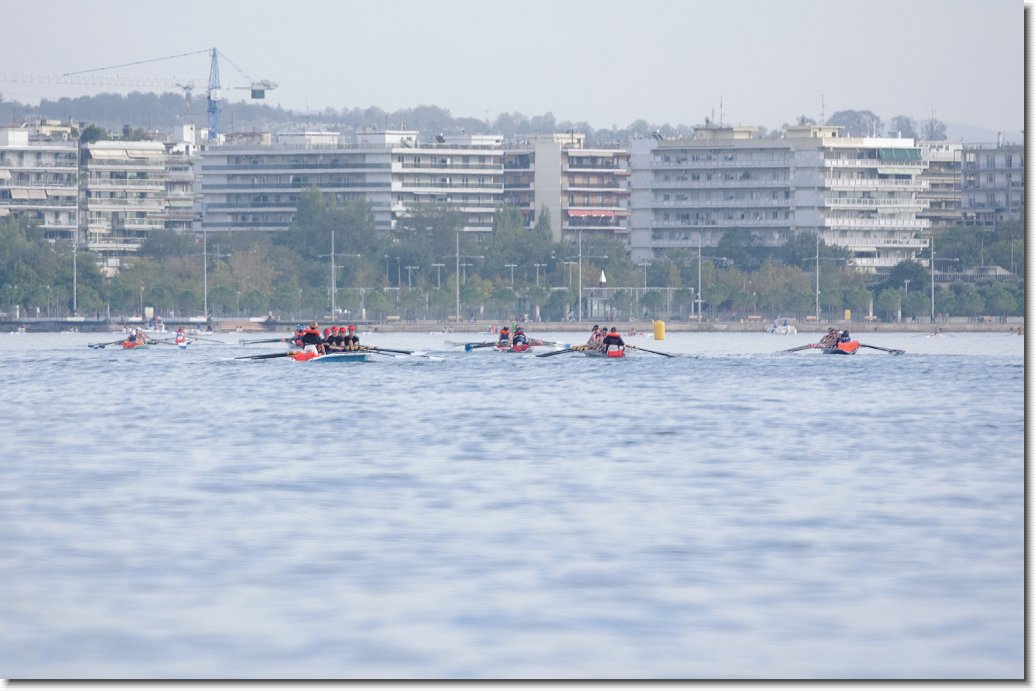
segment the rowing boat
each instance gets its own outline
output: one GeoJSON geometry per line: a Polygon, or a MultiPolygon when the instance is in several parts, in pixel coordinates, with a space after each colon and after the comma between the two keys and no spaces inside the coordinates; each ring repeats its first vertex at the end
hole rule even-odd
{"type": "Polygon", "coordinates": [[[499,345],[495,347],[499,352],[517,353],[523,353],[531,351],[534,346],[529,343],[520,343],[509,346],[499,345]]]}
{"type": "Polygon", "coordinates": [[[148,346],[148,343],[139,341],[124,340],[121,344],[122,349],[145,348],[148,346]]]}
{"type": "Polygon", "coordinates": [[[620,359],[625,357],[626,355],[625,351],[621,349],[610,350],[606,352],[598,349],[589,349],[589,348],[583,351],[587,357],[605,358],[612,359],[620,359]]]}
{"type": "Polygon", "coordinates": [[[368,352],[330,352],[322,354],[314,352],[301,351],[290,354],[291,359],[297,363],[364,363],[368,362],[372,355],[368,352]]]}
{"type": "Polygon", "coordinates": [[[851,341],[845,342],[839,342],[834,346],[824,347],[822,351],[826,354],[830,354],[851,355],[856,353],[860,346],[859,342],[855,340],[851,341]]]}

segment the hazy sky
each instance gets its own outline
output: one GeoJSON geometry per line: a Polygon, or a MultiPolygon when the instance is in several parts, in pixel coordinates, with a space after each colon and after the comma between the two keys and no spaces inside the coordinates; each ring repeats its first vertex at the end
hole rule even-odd
{"type": "MultiPolygon", "coordinates": [[[[557,120],[585,121],[595,128],[626,125],[639,118],[654,124],[699,123],[722,108],[725,123],[777,127],[802,115],[817,118],[842,110],[872,110],[887,123],[896,115],[937,119],[1020,135],[1024,116],[1024,5],[1017,0],[623,0],[524,0],[520,2],[461,0],[327,1],[119,0],[53,0],[45,4],[5,2],[0,72],[10,74],[57,74],[217,48],[251,77],[274,80],[280,88],[267,94],[267,103],[308,111],[375,106],[388,111],[422,105],[441,106],[455,115],[494,119],[503,111],[533,116],[551,112],[557,120]]],[[[208,56],[201,54],[98,74],[190,78],[200,85],[196,98],[204,98],[209,68],[208,56]]],[[[0,81],[3,97],[36,104],[40,98],[113,91],[102,87],[76,88],[0,81]]],[[[220,70],[224,85],[241,86],[249,80],[225,62],[220,70]]],[[[227,93],[239,101],[246,91],[227,93]]]]}

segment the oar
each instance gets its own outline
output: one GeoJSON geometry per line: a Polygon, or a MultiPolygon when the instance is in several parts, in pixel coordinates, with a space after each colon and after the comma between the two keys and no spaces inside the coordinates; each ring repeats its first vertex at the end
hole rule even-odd
{"type": "Polygon", "coordinates": [[[209,339],[201,337],[195,336],[187,336],[189,342],[197,341],[208,342],[217,344],[226,345],[226,343],[222,341],[213,339],[209,339]]]}
{"type": "Polygon", "coordinates": [[[564,349],[544,353],[536,354],[535,357],[549,357],[565,353],[574,352],[581,352],[590,348],[590,346],[576,346],[564,349]]]}
{"type": "Polygon", "coordinates": [[[294,350],[282,353],[270,353],[258,355],[242,356],[235,357],[234,359],[268,359],[293,356],[294,350]]]}
{"type": "Polygon", "coordinates": [[[98,349],[102,349],[109,345],[115,345],[120,344],[126,339],[121,339],[116,341],[105,343],[96,343],[86,344],[91,348],[98,349]]]}
{"type": "Polygon", "coordinates": [[[417,357],[422,357],[430,359],[436,359],[424,353],[416,351],[402,350],[371,346],[359,346],[363,349],[386,354],[402,354],[417,357]]]}
{"type": "Polygon", "coordinates": [[[817,343],[815,343],[787,349],[780,351],[781,352],[788,353],[795,352],[807,349],[821,347],[821,345],[817,343]]]}
{"type": "Polygon", "coordinates": [[[655,354],[667,357],[673,357],[673,355],[666,353],[628,344],[625,345],[626,349],[638,350],[655,354]]]}
{"type": "Polygon", "coordinates": [[[287,342],[292,337],[284,337],[280,338],[273,339],[251,340],[239,340],[239,344],[243,345],[287,342]]]}
{"type": "Polygon", "coordinates": [[[470,352],[475,349],[480,348],[492,347],[496,346],[499,342],[484,342],[480,343],[469,343],[464,345],[465,351],[470,352]]]}
{"type": "Polygon", "coordinates": [[[905,353],[905,350],[899,349],[893,349],[877,346],[860,343],[859,346],[883,351],[887,352],[893,355],[900,355],[905,353]]]}
{"type": "Polygon", "coordinates": [[[546,345],[558,347],[566,349],[571,348],[571,344],[558,342],[554,341],[546,341],[539,339],[535,339],[529,343],[532,345],[546,345]]]}

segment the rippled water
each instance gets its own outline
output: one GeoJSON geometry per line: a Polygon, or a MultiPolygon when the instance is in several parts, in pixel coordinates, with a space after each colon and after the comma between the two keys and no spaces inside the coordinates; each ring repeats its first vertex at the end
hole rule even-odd
{"type": "MultiPolygon", "coordinates": [[[[810,342],[812,335],[672,334],[664,341],[629,339],[675,358],[641,352],[617,363],[568,354],[545,358],[451,348],[440,334],[374,334],[363,342],[393,348],[421,348],[430,355],[339,365],[232,359],[277,348],[239,345],[236,334],[215,335],[226,343],[127,351],[84,347],[113,337],[94,334],[0,334],[0,536],[0,676],[10,678],[868,678],[1022,678],[1024,674],[1023,338],[1005,334],[881,334],[863,336],[865,343],[908,350],[903,357],[867,349],[850,358],[774,351],[810,342]]],[[[571,341],[577,334],[535,334],[571,341]]]]}

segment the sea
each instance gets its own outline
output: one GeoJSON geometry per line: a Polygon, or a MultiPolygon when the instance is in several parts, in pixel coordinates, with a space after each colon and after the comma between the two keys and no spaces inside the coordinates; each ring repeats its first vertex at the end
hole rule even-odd
{"type": "MultiPolygon", "coordinates": [[[[629,357],[611,361],[568,351],[545,357],[465,348],[495,335],[433,332],[361,334],[362,344],[397,350],[363,363],[306,363],[250,356],[285,352],[284,345],[243,343],[263,335],[211,333],[182,350],[168,343],[130,351],[110,344],[119,334],[3,333],[0,337],[0,674],[5,679],[274,680],[1022,680],[1025,676],[1025,533],[1024,338],[1008,333],[869,333],[856,336],[867,346],[851,357],[786,350],[815,341],[816,334],[683,333],[631,335],[629,357]]],[[[535,332],[529,335],[564,344],[584,343],[586,332],[535,332]]]]}

